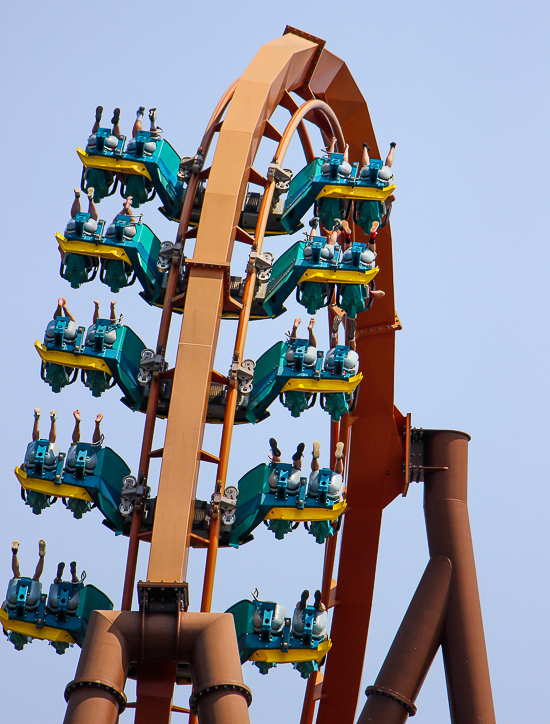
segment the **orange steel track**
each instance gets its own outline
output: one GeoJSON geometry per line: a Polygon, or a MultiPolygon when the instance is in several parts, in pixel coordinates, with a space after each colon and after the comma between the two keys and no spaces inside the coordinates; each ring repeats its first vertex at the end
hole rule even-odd
{"type": "MultiPolygon", "coordinates": [[[[298,132],[308,162],[314,155],[303,120],[316,124],[326,140],[334,133],[340,146],[349,142],[352,161],[360,158],[363,143],[369,143],[372,157],[380,158],[366,103],[344,62],[323,48],[324,42],[288,27],[285,35],[263,46],[246,70],[221,99],[206,130],[200,149],[206,155],[215,133],[219,133],[211,166],[199,175],[208,179],[198,231],[187,230],[198,176],[191,181],[178,229],[177,242],[196,234],[195,250],[190,270],[166,432],[147,577],[150,582],[179,582],[186,578],[195,495],[201,458],[217,462],[217,492],[223,491],[230,450],[237,381],[231,379],[218,463],[217,458],[201,451],[209,392],[224,297],[224,275],[236,240],[249,244],[260,252],[274,185],[252,166],[263,135],[280,142],[273,161],[281,164],[293,133],[298,132]],[[248,182],[263,184],[265,193],[254,236],[237,227],[248,182]],[[293,114],[285,133],[280,133],[268,121],[279,105],[293,114]],[[306,101],[300,107],[290,92],[306,101]]],[[[336,589],[331,585],[337,538],[327,541],[323,577],[323,601],[335,606],[331,631],[332,649],[327,659],[317,723],[353,723],[359,693],[372,601],[382,511],[403,489],[405,419],[394,406],[394,332],[399,328],[394,310],[391,234],[388,225],[378,234],[378,285],[387,295],[358,319],[358,350],[365,382],[354,414],[331,426],[332,450],[336,439],[349,440],[347,510],[342,531],[336,589]],[[361,616],[355,616],[357,601],[361,601],[361,616]]],[[[147,721],[147,712],[156,712],[155,687],[159,682],[159,669],[148,673],[146,666],[138,675],[137,721],[147,721]],[[140,691],[150,692],[140,704],[140,691]]],[[[234,361],[242,361],[255,278],[254,266],[250,264],[237,329],[234,361]]],[[[131,609],[139,542],[140,516],[135,516],[131,535],[122,609],[131,609]]],[[[209,612],[214,580],[219,522],[212,518],[201,611],[209,612]]],[[[148,408],[139,472],[147,476],[155,421],[153,401],[148,408]]],[[[312,722],[320,677],[312,675],[307,688],[301,723],[312,722]]],[[[157,349],[165,348],[173,309],[173,293],[166,293],[157,349]]],[[[161,700],[167,701],[166,687],[173,691],[175,667],[166,665],[161,700]]],[[[177,259],[171,267],[169,289],[175,289],[179,264],[177,259]]],[[[150,400],[155,398],[156,380],[152,382],[150,400]]],[[[364,233],[358,227],[353,230],[358,241],[364,233]]],[[[151,721],[169,721],[156,715],[151,721]]]]}

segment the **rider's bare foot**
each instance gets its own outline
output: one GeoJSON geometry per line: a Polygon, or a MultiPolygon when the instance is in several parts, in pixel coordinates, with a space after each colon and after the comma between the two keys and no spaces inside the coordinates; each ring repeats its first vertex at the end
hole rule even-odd
{"type": "Polygon", "coordinates": [[[349,225],[347,221],[346,220],[342,220],[341,223],[342,230],[348,235],[352,234],[351,233],[351,230],[349,225]]]}
{"type": "Polygon", "coordinates": [[[308,325],[308,329],[310,332],[313,328],[315,324],[315,319],[316,318],[312,317],[308,325]]]}
{"type": "Polygon", "coordinates": [[[111,316],[115,316],[115,311],[116,301],[111,301],[110,306],[111,316]]]}
{"type": "Polygon", "coordinates": [[[79,411],[78,409],[73,412],[73,415],[76,421],[80,422],[81,420],[81,416],[79,411]]]}
{"type": "Polygon", "coordinates": [[[66,306],[67,302],[67,301],[65,298],[61,297],[59,298],[58,299],[58,306],[62,307],[62,308],[66,306]]]}
{"type": "Polygon", "coordinates": [[[381,298],[385,296],[385,292],[381,290],[370,290],[369,295],[375,299],[377,299],[381,298]]]}
{"type": "Polygon", "coordinates": [[[42,539],[40,540],[39,541],[39,557],[44,557],[46,553],[46,542],[42,539]]]}
{"type": "Polygon", "coordinates": [[[375,220],[375,221],[372,222],[370,230],[370,234],[372,234],[376,233],[379,226],[379,222],[375,220]]]}
{"type": "Polygon", "coordinates": [[[104,416],[100,413],[98,413],[95,419],[95,422],[98,424],[102,421],[103,417],[104,416]]]}

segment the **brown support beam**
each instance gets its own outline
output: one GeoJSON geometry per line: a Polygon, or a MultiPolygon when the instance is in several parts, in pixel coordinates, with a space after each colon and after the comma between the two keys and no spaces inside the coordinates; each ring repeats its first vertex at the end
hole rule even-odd
{"type": "Polygon", "coordinates": [[[495,718],[491,686],[467,504],[467,472],[469,435],[461,432],[428,430],[424,432],[424,464],[428,467],[448,468],[425,472],[424,507],[430,556],[447,556],[452,564],[453,571],[442,645],[452,724],[495,724],[495,718]]]}
{"type": "Polygon", "coordinates": [[[172,700],[177,670],[177,664],[173,662],[156,662],[152,664],[139,665],[137,672],[137,704],[134,724],[151,724],[156,721],[169,721],[172,708],[172,700]]]}
{"type": "Polygon", "coordinates": [[[427,566],[374,685],[366,688],[368,699],[356,724],[405,724],[408,718],[416,713],[415,701],[439,647],[444,623],[451,577],[451,565],[449,559],[441,556],[431,559],[427,566]]]}
{"type": "MultiPolygon", "coordinates": [[[[401,425],[394,415],[394,358],[395,330],[390,328],[386,334],[370,336],[361,332],[364,327],[377,327],[394,317],[393,267],[390,225],[379,231],[377,249],[380,271],[376,280],[377,288],[385,290],[385,297],[375,301],[371,309],[357,318],[357,350],[359,354],[361,371],[368,382],[368,395],[363,388],[354,414],[353,439],[348,465],[347,494],[348,510],[340,533],[341,545],[337,575],[339,605],[335,607],[331,629],[332,648],[328,655],[324,674],[323,695],[317,717],[317,724],[352,724],[361,687],[361,678],[369,624],[375,578],[382,510],[403,490],[403,450],[401,425]],[[349,626],[357,600],[362,602],[362,616],[355,627],[349,626]],[[356,561],[362,561],[359,570],[356,561]]],[[[367,105],[347,66],[341,59],[324,48],[309,85],[316,97],[328,103],[337,116],[350,149],[350,161],[360,161],[363,142],[370,144],[372,158],[380,158],[367,105]]],[[[359,226],[354,231],[356,241],[364,241],[364,234],[359,226]]]]}
{"type": "MultiPolygon", "coordinates": [[[[188,551],[187,542],[191,527],[211,374],[223,301],[223,272],[192,266],[190,270],[185,313],[183,320],[168,418],[147,578],[152,581],[181,581],[186,575],[188,551]]],[[[224,264],[230,260],[237,226],[246,189],[246,184],[261,138],[258,131],[272,115],[283,92],[302,85],[310,61],[316,49],[314,44],[292,35],[287,35],[263,46],[238,81],[220,132],[206,190],[193,261],[224,264]]]]}
{"type": "MultiPolygon", "coordinates": [[[[119,715],[125,709],[126,699],[123,690],[131,662],[140,661],[140,667],[146,678],[141,691],[152,699],[167,700],[167,671],[162,668],[171,665],[173,670],[170,675],[175,677],[175,663],[189,663],[193,682],[191,709],[197,711],[201,724],[249,724],[248,707],[251,701],[250,690],[244,685],[233,618],[230,614],[168,613],[93,611],[75,677],[66,687],[65,696],[68,703],[64,724],[117,724],[119,715]],[[162,691],[154,691],[155,678],[162,691]]],[[[138,699],[135,722],[169,722],[171,707],[163,706],[165,710],[147,708],[148,718],[139,718],[142,701],[138,699]]]]}

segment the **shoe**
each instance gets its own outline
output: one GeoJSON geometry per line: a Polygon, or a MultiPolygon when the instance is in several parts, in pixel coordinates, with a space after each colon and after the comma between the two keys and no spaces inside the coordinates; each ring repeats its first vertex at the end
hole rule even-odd
{"type": "Polygon", "coordinates": [[[72,583],[74,583],[78,582],[78,578],[76,572],[77,565],[76,561],[74,561],[70,563],[70,570],[72,579],[72,583]]]}
{"type": "Polygon", "coordinates": [[[333,228],[333,230],[335,230],[339,231],[343,229],[341,220],[339,218],[335,218],[333,228]]]}
{"type": "Polygon", "coordinates": [[[314,441],[313,444],[313,448],[312,457],[315,459],[319,459],[320,455],[320,442],[318,441],[314,441]]]}
{"type": "Polygon", "coordinates": [[[40,557],[44,557],[46,553],[46,542],[42,539],[40,540],[39,541],[39,555],[40,557]]]}
{"type": "Polygon", "coordinates": [[[322,597],[322,594],[320,590],[316,590],[314,596],[314,609],[318,610],[318,611],[322,612],[326,610],[326,608],[324,605],[321,601],[322,597]]]}
{"type": "Polygon", "coordinates": [[[366,148],[367,152],[370,153],[370,146],[369,148],[368,144],[364,143],[363,146],[363,148],[366,148]]]}
{"type": "Polygon", "coordinates": [[[76,187],[74,189],[74,193],[76,198],[80,198],[80,192],[81,194],[80,188],[76,187]]]}
{"type": "Polygon", "coordinates": [[[112,117],[111,123],[113,126],[118,124],[120,119],[120,108],[115,108],[113,112],[113,119],[112,117]]]}
{"type": "Polygon", "coordinates": [[[309,226],[313,229],[317,229],[319,225],[319,221],[320,221],[319,217],[316,216],[309,220],[309,226]]]}
{"type": "Polygon", "coordinates": [[[335,454],[335,458],[338,460],[342,458],[343,457],[344,443],[342,442],[338,442],[336,446],[335,454]]]}
{"type": "Polygon", "coordinates": [[[87,195],[90,200],[92,200],[94,195],[95,190],[94,187],[88,187],[87,191],[87,195]]]}
{"type": "Polygon", "coordinates": [[[14,554],[18,553],[20,542],[18,541],[14,541],[13,540],[11,549],[14,554]]]}
{"type": "Polygon", "coordinates": [[[41,409],[39,408],[34,408],[34,418],[35,420],[39,420],[41,412],[41,409]]]}
{"type": "Polygon", "coordinates": [[[342,317],[336,315],[333,320],[331,330],[333,338],[334,337],[336,337],[338,333],[339,326],[342,321],[342,317]]]}
{"type": "Polygon", "coordinates": [[[152,108],[150,109],[149,110],[149,118],[151,121],[155,121],[156,119],[156,108],[152,108]]]}
{"type": "Polygon", "coordinates": [[[50,419],[52,423],[57,421],[57,412],[56,410],[52,410],[50,413],[50,419]]]}
{"type": "Polygon", "coordinates": [[[307,589],[302,592],[301,598],[297,606],[300,610],[304,610],[307,605],[307,601],[309,597],[309,592],[307,589]]]}
{"type": "Polygon", "coordinates": [[[391,142],[390,144],[390,148],[395,148],[396,146],[396,142],[391,142]]]}
{"type": "Polygon", "coordinates": [[[305,443],[302,442],[298,444],[296,451],[292,457],[292,460],[296,462],[296,461],[300,460],[303,455],[303,453],[305,449],[305,443]]]}
{"type": "Polygon", "coordinates": [[[356,333],[356,320],[354,319],[348,319],[348,339],[351,340],[355,339],[356,333]]]}
{"type": "Polygon", "coordinates": [[[97,105],[95,114],[96,120],[99,123],[101,119],[103,111],[103,107],[102,106],[98,106],[97,105]]]}
{"type": "Polygon", "coordinates": [[[270,438],[269,441],[270,446],[274,457],[281,457],[281,452],[278,447],[277,442],[274,438],[270,438]]]}
{"type": "Polygon", "coordinates": [[[145,116],[144,115],[145,111],[145,107],[141,106],[140,106],[136,114],[137,118],[145,116]]]}
{"type": "Polygon", "coordinates": [[[65,563],[61,561],[58,565],[57,569],[56,578],[60,581],[61,581],[65,567],[65,563]]]}

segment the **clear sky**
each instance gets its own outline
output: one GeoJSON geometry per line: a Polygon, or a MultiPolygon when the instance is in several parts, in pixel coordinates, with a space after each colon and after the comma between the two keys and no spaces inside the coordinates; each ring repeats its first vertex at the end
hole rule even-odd
{"type": "MultiPolygon", "coordinates": [[[[9,583],[11,540],[20,539],[22,573],[33,575],[39,537],[48,541],[44,587],[53,579],[58,560],[74,560],[119,608],[128,541],[112,536],[93,511],[77,522],[60,502],[37,518],[22,502],[12,468],[21,463],[31,432],[33,407],[42,407],[44,433],[50,409],[58,409],[58,442],[65,451],[70,441],[73,409],[81,409],[84,440],[90,438],[96,413],[103,412],[106,441],[137,471],[144,417],[121,406],[117,389],[95,400],[80,382],[56,395],[41,381],[34,339],[41,339],[59,295],[65,295],[79,324],[90,325],[94,298],[106,313],[111,294],[98,280],[75,291],[61,278],[54,232],[63,231],[82,168],[74,150],[87,141],[96,105],[103,104],[107,121],[114,106],[121,106],[123,132],[130,132],[137,106],[158,107],[158,123],[181,156],[194,153],[217,100],[263,44],[280,35],[287,23],[326,39],[328,49],[346,61],[368,103],[380,148],[397,141],[394,169],[398,196],[392,215],[396,308],[404,328],[397,335],[395,402],[403,413],[412,412],[414,426],[465,430],[470,433],[469,506],[497,719],[500,724],[547,721],[548,619],[549,504],[547,408],[549,227],[548,220],[548,4],[540,2],[348,2],[187,2],[29,2],[4,4],[0,26],[2,158],[0,197],[4,256],[1,376],[4,403],[2,469],[4,514],[0,534],[0,586],[9,583]]],[[[364,687],[374,681],[428,559],[420,484],[385,511],[371,628],[364,668],[364,687]]],[[[301,529],[280,543],[263,527],[253,542],[239,550],[220,552],[213,608],[223,610],[258,587],[262,598],[278,600],[291,610],[305,586],[314,591],[321,579],[322,549],[301,529]]],[[[79,654],[77,647],[61,657],[39,640],[19,652],[0,639],[2,721],[62,721],[64,686],[73,678],[79,654]]],[[[233,481],[267,457],[269,436],[274,435],[289,454],[297,442],[320,438],[328,457],[327,416],[317,410],[295,421],[281,407],[268,421],[236,430],[229,478],[233,481]]],[[[255,698],[250,713],[253,724],[299,721],[304,685],[297,672],[282,665],[263,678],[251,664],[243,666],[255,698]]],[[[148,346],[154,346],[160,314],[141,300],[133,287],[117,294],[118,310],[148,346]]],[[[435,724],[449,720],[442,664],[438,657],[418,699],[418,722],[435,724]]],[[[256,357],[284,334],[298,310],[293,302],[284,318],[251,327],[246,355],[256,357]]],[[[192,610],[199,609],[204,555],[193,552],[189,572],[192,610]]],[[[154,202],[144,207],[145,219],[161,239],[174,239],[175,226],[161,217],[154,202]]],[[[224,322],[216,367],[228,370],[234,325],[224,322]]],[[[109,220],[119,211],[120,197],[101,203],[100,216],[109,220]]],[[[213,475],[203,472],[198,491],[206,499],[212,491],[213,475]]],[[[206,444],[216,453],[220,430],[208,429],[206,444]]],[[[186,707],[190,689],[178,687],[173,702],[186,707]]],[[[144,577],[148,550],[144,545],[137,577],[144,577]]],[[[288,158],[295,172],[301,167],[300,155],[294,150],[288,158]]],[[[162,447],[165,424],[158,424],[155,446],[162,447]]],[[[279,254],[286,243],[280,239],[265,247],[279,254]]],[[[320,339],[326,339],[326,320],[319,314],[320,339]]],[[[234,264],[234,274],[243,271],[244,254],[234,264]]],[[[176,360],[173,334],[167,359],[176,360]]],[[[154,465],[150,476],[154,486],[160,467],[154,465]]]]}

